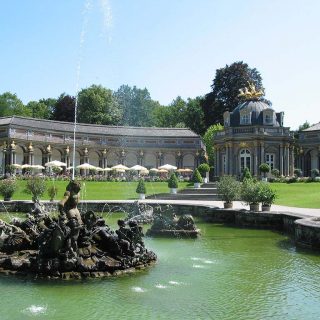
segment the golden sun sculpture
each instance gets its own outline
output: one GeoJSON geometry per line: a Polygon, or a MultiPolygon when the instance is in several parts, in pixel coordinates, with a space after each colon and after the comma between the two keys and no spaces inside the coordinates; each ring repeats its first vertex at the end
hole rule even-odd
{"type": "Polygon", "coordinates": [[[248,87],[247,87],[240,89],[239,90],[240,94],[239,92],[238,97],[242,97],[246,100],[257,99],[264,95],[264,94],[263,90],[256,90],[255,86],[253,83],[249,83],[248,81],[248,87]]]}

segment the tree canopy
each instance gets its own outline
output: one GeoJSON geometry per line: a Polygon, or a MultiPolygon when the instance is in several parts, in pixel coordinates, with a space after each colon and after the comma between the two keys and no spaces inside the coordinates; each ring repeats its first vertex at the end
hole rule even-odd
{"type": "Polygon", "coordinates": [[[202,106],[206,121],[206,125],[209,126],[216,123],[223,123],[223,114],[226,110],[233,111],[242,100],[242,98],[238,97],[240,87],[241,88],[248,87],[248,83],[253,83],[257,90],[264,90],[262,83],[262,78],[258,70],[254,68],[250,68],[247,63],[241,62],[235,62],[222,68],[216,70],[215,78],[213,79],[212,90],[209,94],[206,95],[202,102],[202,106]]]}
{"type": "Polygon", "coordinates": [[[160,104],[156,101],[152,100],[149,92],[146,88],[140,89],[135,86],[132,88],[127,85],[122,85],[114,94],[122,113],[122,117],[121,124],[131,126],[151,126],[155,125],[154,115],[154,111],[160,104]]]}
{"type": "Polygon", "coordinates": [[[99,85],[92,85],[91,87],[83,89],[79,92],[78,97],[78,121],[84,123],[98,124],[109,125],[117,125],[121,123],[122,114],[118,102],[113,95],[112,91],[99,85]]]}
{"type": "Polygon", "coordinates": [[[30,110],[25,107],[23,103],[17,96],[18,95],[8,92],[6,92],[0,95],[0,115],[1,117],[17,115],[15,116],[31,116],[31,114],[30,110]]]}
{"type": "Polygon", "coordinates": [[[75,101],[75,97],[70,96],[64,93],[60,95],[60,96],[56,102],[53,107],[52,118],[54,120],[58,121],[73,122],[74,120],[75,101]]]}

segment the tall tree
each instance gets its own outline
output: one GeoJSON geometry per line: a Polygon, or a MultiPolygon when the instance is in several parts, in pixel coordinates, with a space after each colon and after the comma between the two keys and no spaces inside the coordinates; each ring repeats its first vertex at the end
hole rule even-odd
{"type": "Polygon", "coordinates": [[[160,104],[156,101],[152,100],[149,92],[146,88],[140,89],[135,86],[132,88],[127,85],[122,85],[114,94],[114,95],[118,102],[123,114],[122,121],[122,125],[137,126],[154,126],[154,110],[160,104]]]}
{"type": "Polygon", "coordinates": [[[100,85],[92,85],[91,87],[81,90],[78,95],[78,121],[84,123],[98,124],[111,125],[116,125],[120,124],[122,113],[119,107],[117,100],[115,99],[111,90],[103,87],[100,85]]]}
{"type": "Polygon", "coordinates": [[[206,145],[206,151],[208,158],[209,165],[212,167],[214,167],[214,163],[215,155],[214,151],[213,142],[214,137],[217,132],[223,130],[223,126],[219,124],[215,124],[215,125],[210,126],[205,133],[203,137],[204,144],[206,145]]]}
{"type": "Polygon", "coordinates": [[[223,114],[226,110],[233,111],[243,99],[238,96],[240,88],[248,87],[249,82],[254,84],[257,90],[264,89],[262,85],[262,78],[258,70],[254,68],[250,68],[247,63],[241,62],[235,62],[230,65],[227,65],[223,68],[216,70],[216,74],[212,86],[212,92],[206,95],[202,103],[202,107],[206,118],[210,115],[210,120],[207,119],[206,126],[216,123],[223,123],[223,114]]]}
{"type": "Polygon", "coordinates": [[[185,112],[187,108],[187,104],[179,95],[177,98],[173,100],[169,106],[164,106],[158,107],[155,111],[156,126],[163,127],[186,127],[185,122],[185,112]]]}
{"type": "Polygon", "coordinates": [[[201,97],[197,97],[194,99],[188,98],[184,116],[184,121],[186,126],[195,132],[200,135],[204,134],[206,129],[204,119],[204,113],[201,107],[201,103],[202,99],[201,97]]]}
{"type": "Polygon", "coordinates": [[[42,102],[32,101],[30,101],[26,106],[26,108],[30,110],[30,113],[33,118],[46,119],[50,119],[52,114],[51,113],[51,109],[50,111],[49,106],[42,102]]]}
{"type": "Polygon", "coordinates": [[[58,121],[73,122],[74,120],[75,101],[75,97],[70,96],[65,93],[61,94],[54,106],[54,109],[52,115],[52,119],[58,121]]]}
{"type": "Polygon", "coordinates": [[[49,118],[47,119],[52,119],[53,117],[53,112],[54,112],[57,101],[57,99],[53,98],[48,98],[44,99],[44,98],[39,100],[39,103],[45,104],[47,106],[49,114],[49,118]]]}
{"type": "Polygon", "coordinates": [[[15,115],[20,116],[31,116],[30,110],[24,106],[23,102],[18,98],[16,94],[13,94],[9,92],[6,92],[0,95],[0,116],[2,117],[7,116],[11,116],[15,115]]]}

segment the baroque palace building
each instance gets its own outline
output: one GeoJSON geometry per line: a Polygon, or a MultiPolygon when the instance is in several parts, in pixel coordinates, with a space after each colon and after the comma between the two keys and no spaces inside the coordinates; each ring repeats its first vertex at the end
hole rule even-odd
{"type": "Polygon", "coordinates": [[[224,114],[224,130],[217,133],[214,138],[215,156],[215,176],[228,175],[240,176],[246,166],[254,176],[260,175],[259,166],[263,163],[268,163],[271,169],[279,169],[280,175],[287,176],[292,176],[294,171],[294,139],[289,127],[283,127],[284,112],[276,112],[266,103],[261,98],[263,92],[257,91],[253,85],[249,85],[249,88],[241,89],[240,94],[245,100],[231,112],[226,111],[224,114]]]}
{"type": "Polygon", "coordinates": [[[304,176],[311,176],[312,169],[316,169],[320,170],[320,122],[306,129],[299,132],[298,146],[296,162],[296,167],[301,169],[304,176]]]}
{"type": "MultiPolygon", "coordinates": [[[[78,123],[76,129],[76,142],[75,166],[83,163],[87,163],[104,168],[119,164],[123,164],[129,167],[139,164],[148,168],[160,166],[167,163],[182,168],[194,169],[199,165],[206,149],[199,135],[188,129],[184,128],[125,127],[85,124],[78,123]]],[[[7,165],[14,164],[35,164],[43,165],[47,162],[54,160],[65,162],[69,166],[73,165],[72,161],[73,135],[74,127],[72,123],[14,116],[0,118],[0,142],[1,146],[0,161],[3,173],[7,165]]]]}

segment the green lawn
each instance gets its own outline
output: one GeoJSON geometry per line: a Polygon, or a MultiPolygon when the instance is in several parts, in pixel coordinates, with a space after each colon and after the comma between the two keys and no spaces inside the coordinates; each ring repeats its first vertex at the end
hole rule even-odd
{"type": "MultiPolygon", "coordinates": [[[[81,198],[88,200],[114,200],[137,199],[138,197],[135,191],[138,184],[138,182],[104,182],[86,181],[82,182],[81,198]]],[[[166,182],[146,182],[147,195],[153,194],[164,193],[168,193],[169,189],[166,182]]],[[[31,196],[23,192],[25,188],[26,181],[22,180],[19,183],[19,188],[12,198],[14,200],[31,200],[31,196]]],[[[47,181],[47,187],[53,185],[57,186],[58,190],[58,195],[56,199],[61,199],[68,183],[68,181],[47,181]]],[[[179,189],[185,188],[189,183],[186,182],[179,182],[179,189]]],[[[49,198],[46,192],[42,199],[43,200],[48,200],[49,198]]]]}
{"type": "Polygon", "coordinates": [[[310,208],[320,208],[320,183],[313,182],[309,183],[293,183],[289,184],[283,183],[272,183],[271,186],[277,193],[278,196],[276,200],[275,204],[288,206],[310,208]]]}
{"type": "MultiPolygon", "coordinates": [[[[311,208],[320,208],[320,183],[294,183],[290,184],[282,183],[272,183],[271,187],[276,191],[278,196],[275,204],[289,206],[311,208]]],[[[88,200],[114,200],[137,199],[138,196],[135,192],[138,182],[103,182],[85,181],[81,191],[81,198],[88,200]]],[[[146,182],[147,194],[169,193],[169,189],[166,182],[146,182]]],[[[23,192],[25,187],[26,181],[19,181],[19,190],[14,195],[12,199],[15,200],[31,200],[31,196],[23,192]]],[[[58,187],[58,195],[56,199],[61,199],[65,190],[68,181],[47,181],[47,186],[54,184],[58,187]]],[[[188,184],[187,182],[179,182],[179,189],[186,188],[188,184]]],[[[44,201],[50,199],[46,193],[42,198],[44,201]]]]}

